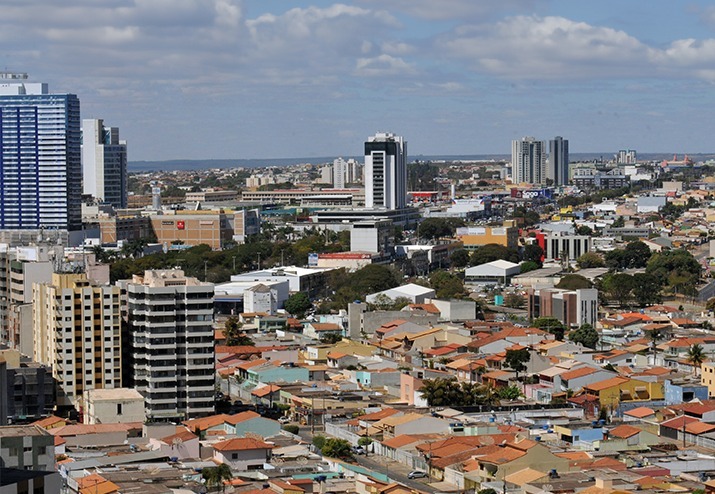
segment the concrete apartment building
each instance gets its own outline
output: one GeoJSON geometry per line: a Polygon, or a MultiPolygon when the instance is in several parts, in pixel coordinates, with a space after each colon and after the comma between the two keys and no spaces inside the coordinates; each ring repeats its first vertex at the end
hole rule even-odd
{"type": "Polygon", "coordinates": [[[553,317],[570,327],[579,327],[584,324],[589,324],[595,328],[598,311],[598,289],[580,289],[571,291],[553,288],[527,289],[527,309],[530,318],[553,317]]]}
{"type": "Polygon", "coordinates": [[[135,275],[132,280],[125,280],[118,282],[126,301],[126,314],[130,353],[127,367],[130,385],[144,396],[146,418],[151,421],[178,421],[212,414],[214,410],[214,348],[213,307],[214,285],[186,276],[182,270],[147,270],[143,276],[135,275]]]}
{"type": "Polygon", "coordinates": [[[22,426],[6,426],[0,427],[0,464],[5,468],[15,468],[25,470],[55,471],[54,436],[37,425],[24,425],[22,426]]]}
{"type": "Polygon", "coordinates": [[[34,361],[53,367],[53,374],[58,383],[58,394],[57,401],[59,406],[77,406],[81,404],[83,392],[92,389],[119,388],[122,382],[120,291],[116,286],[94,286],[84,273],[53,273],[51,283],[36,283],[33,287],[33,313],[34,361]]]}

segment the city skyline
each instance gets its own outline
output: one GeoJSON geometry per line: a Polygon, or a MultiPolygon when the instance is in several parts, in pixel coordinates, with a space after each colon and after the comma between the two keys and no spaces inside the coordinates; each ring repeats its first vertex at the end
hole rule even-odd
{"type": "Polygon", "coordinates": [[[510,142],[525,135],[568,136],[574,153],[633,148],[650,152],[709,153],[709,138],[715,126],[701,110],[715,99],[710,87],[715,77],[715,8],[702,0],[681,4],[662,0],[646,3],[510,0],[496,6],[465,0],[446,0],[437,10],[431,1],[359,0],[342,3],[314,0],[286,4],[231,0],[167,2],[116,1],[100,5],[78,0],[57,5],[43,0],[9,2],[2,20],[3,65],[8,71],[29,72],[33,81],[48,82],[55,92],[77,94],[82,102],[82,119],[101,118],[120,128],[131,147],[131,160],[265,158],[359,155],[363,136],[389,129],[408,138],[412,154],[508,154],[510,142]]]}

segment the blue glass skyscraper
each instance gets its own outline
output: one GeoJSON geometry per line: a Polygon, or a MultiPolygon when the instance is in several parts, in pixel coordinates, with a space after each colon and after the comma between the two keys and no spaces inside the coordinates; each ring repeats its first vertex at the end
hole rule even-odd
{"type": "Polygon", "coordinates": [[[46,83],[29,83],[13,75],[6,74],[0,81],[0,230],[23,230],[46,229],[78,230],[81,226],[81,204],[82,182],[80,117],[80,102],[75,94],[50,94],[46,83]]]}

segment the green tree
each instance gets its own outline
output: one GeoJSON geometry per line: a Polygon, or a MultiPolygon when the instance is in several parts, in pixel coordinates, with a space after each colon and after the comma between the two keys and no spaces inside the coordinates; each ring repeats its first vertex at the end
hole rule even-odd
{"type": "Polygon", "coordinates": [[[615,228],[623,228],[625,225],[625,220],[623,216],[618,216],[614,222],[612,223],[612,227],[615,228]]]}
{"type": "Polygon", "coordinates": [[[468,251],[464,249],[457,249],[451,253],[450,258],[450,262],[452,267],[458,268],[462,268],[466,267],[469,263],[470,256],[468,251]]]}
{"type": "Polygon", "coordinates": [[[344,338],[339,333],[333,332],[329,332],[326,334],[321,336],[320,338],[320,342],[324,344],[334,344],[341,341],[344,338]]]}
{"type": "Polygon", "coordinates": [[[430,284],[435,291],[437,299],[446,299],[463,298],[465,295],[465,290],[463,281],[458,276],[443,270],[439,270],[433,272],[430,276],[430,284]]]}
{"type": "Polygon", "coordinates": [[[522,348],[517,350],[511,349],[506,349],[505,361],[504,361],[507,366],[515,372],[517,381],[519,378],[519,373],[524,371],[528,368],[525,364],[529,362],[531,358],[531,354],[527,348],[522,348]]]}
{"type": "Polygon", "coordinates": [[[535,262],[541,265],[544,256],[544,252],[542,248],[537,244],[533,243],[534,244],[529,244],[524,247],[523,256],[523,261],[528,261],[535,262]]]}
{"type": "Polygon", "coordinates": [[[210,467],[204,468],[201,472],[202,478],[204,479],[209,490],[220,486],[222,493],[225,489],[225,485],[224,481],[229,481],[234,477],[229,466],[225,464],[221,464],[216,467],[210,467]]]}
{"type": "Polygon", "coordinates": [[[353,457],[351,446],[347,440],[335,438],[328,438],[321,449],[323,455],[334,458],[343,459],[349,459],[353,457]]]}
{"type": "Polygon", "coordinates": [[[419,225],[417,229],[420,237],[428,240],[451,236],[455,234],[456,223],[446,218],[425,218],[419,225]]]}
{"type": "Polygon", "coordinates": [[[605,263],[602,257],[598,254],[594,252],[587,252],[578,257],[576,262],[578,267],[582,269],[597,268],[604,267],[605,263]]]}
{"type": "Polygon", "coordinates": [[[669,286],[674,293],[691,295],[700,278],[702,268],[696,259],[688,252],[684,250],[669,250],[655,253],[651,256],[646,265],[646,273],[653,275],[658,278],[661,284],[669,286]]]}
{"type": "Polygon", "coordinates": [[[245,335],[245,333],[241,331],[242,325],[237,317],[231,316],[226,321],[224,325],[223,334],[226,339],[226,345],[231,346],[255,346],[255,344],[251,338],[245,335]]]}
{"type": "Polygon", "coordinates": [[[498,244],[487,244],[476,249],[472,254],[470,261],[472,265],[479,265],[501,259],[513,262],[519,262],[519,255],[517,251],[498,244]]]}
{"type": "Polygon", "coordinates": [[[638,241],[629,242],[626,246],[625,250],[627,261],[627,268],[641,268],[645,267],[652,253],[649,247],[643,242],[638,240],[638,241]]]}
{"type": "Polygon", "coordinates": [[[604,290],[606,291],[611,301],[617,302],[619,306],[628,305],[632,297],[632,293],[635,286],[633,276],[623,273],[617,273],[615,274],[610,274],[604,277],[602,285],[604,290]]]}
{"type": "Polygon", "coordinates": [[[327,438],[321,435],[315,435],[317,436],[313,436],[312,442],[315,447],[319,450],[322,450],[325,445],[327,438]]]}
{"type": "Polygon", "coordinates": [[[497,391],[499,398],[504,400],[513,401],[518,399],[523,396],[522,391],[516,386],[512,385],[507,387],[499,388],[497,391]]]}
{"type": "Polygon", "coordinates": [[[521,263],[520,268],[520,273],[524,273],[536,270],[540,268],[541,266],[540,264],[533,261],[526,261],[521,263]]]}
{"type": "Polygon", "coordinates": [[[303,318],[306,311],[312,307],[312,304],[307,294],[303,292],[297,292],[288,297],[284,305],[286,311],[291,314],[299,318],[303,318]]]}
{"type": "Polygon", "coordinates": [[[526,304],[525,298],[521,295],[517,293],[507,293],[504,298],[504,306],[510,308],[519,309],[523,308],[526,304]]]}
{"type": "Polygon", "coordinates": [[[592,236],[594,232],[591,228],[585,225],[581,225],[576,228],[576,233],[577,235],[581,235],[592,236]]]}
{"type": "Polygon", "coordinates": [[[557,340],[563,340],[566,329],[565,325],[559,320],[554,317],[542,317],[532,320],[532,326],[539,329],[544,330],[554,335],[557,340]]]}
{"type": "Polygon", "coordinates": [[[576,290],[581,289],[592,288],[592,283],[588,279],[581,275],[575,274],[568,274],[563,276],[559,282],[555,287],[558,288],[568,290],[576,290]]]}
{"type": "Polygon", "coordinates": [[[568,338],[575,343],[579,343],[588,348],[595,349],[599,340],[599,333],[589,324],[583,324],[577,329],[569,333],[568,338]]]}
{"type": "Polygon", "coordinates": [[[632,293],[636,303],[640,306],[643,307],[661,302],[661,294],[662,286],[658,278],[651,274],[645,273],[637,273],[633,275],[633,286],[632,293]]]}
{"type": "Polygon", "coordinates": [[[698,344],[694,344],[689,347],[687,354],[687,361],[693,365],[694,369],[694,374],[698,375],[697,374],[697,370],[700,369],[702,364],[706,359],[705,353],[702,345],[698,344]]]}

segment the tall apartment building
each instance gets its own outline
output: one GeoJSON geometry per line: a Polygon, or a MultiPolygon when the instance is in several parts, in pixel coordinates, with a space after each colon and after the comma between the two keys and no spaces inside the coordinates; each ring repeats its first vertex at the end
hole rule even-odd
{"type": "Polygon", "coordinates": [[[120,388],[122,384],[120,289],[115,286],[93,286],[84,273],[53,273],[51,283],[37,283],[33,285],[33,311],[34,361],[51,366],[59,387],[57,401],[59,406],[79,406],[84,390],[95,389],[120,388]]]}
{"type": "Polygon", "coordinates": [[[558,136],[549,141],[549,154],[547,170],[547,179],[550,179],[554,185],[567,185],[569,181],[569,141],[558,136]]]}
{"type": "Polygon", "coordinates": [[[366,198],[365,203],[367,208],[383,208],[392,210],[405,208],[407,192],[406,143],[402,136],[397,136],[391,133],[378,133],[374,136],[369,137],[365,145],[365,192],[366,198]]]}
{"type": "Polygon", "coordinates": [[[133,279],[118,282],[126,299],[126,314],[130,353],[128,371],[134,388],[144,395],[147,420],[162,421],[174,421],[209,415],[214,412],[214,349],[213,306],[214,284],[200,282],[195,278],[185,276],[182,270],[145,271],[143,276],[134,275],[133,279]]]}
{"type": "Polygon", "coordinates": [[[80,130],[80,102],[75,94],[50,94],[46,83],[29,83],[16,74],[1,74],[0,87],[0,230],[29,230],[46,229],[79,230],[81,226],[81,204],[82,180],[80,130]]]}
{"type": "Polygon", "coordinates": [[[513,183],[517,184],[521,183],[542,184],[546,182],[546,164],[545,143],[532,137],[525,137],[520,140],[512,140],[512,171],[513,183]]]}
{"type": "Polygon", "coordinates": [[[127,146],[126,141],[119,140],[119,129],[115,127],[105,127],[102,119],[83,119],[82,124],[82,155],[83,189],[84,194],[89,195],[115,207],[123,209],[127,207],[128,194],[127,189],[127,146]]]}
{"type": "Polygon", "coordinates": [[[349,184],[361,183],[362,179],[362,174],[361,165],[354,159],[350,159],[346,160],[341,157],[334,160],[333,165],[333,183],[335,189],[346,189],[349,184]]]}
{"type": "Polygon", "coordinates": [[[616,160],[617,164],[637,164],[637,154],[636,150],[632,150],[619,150],[616,156],[616,160]]]}

